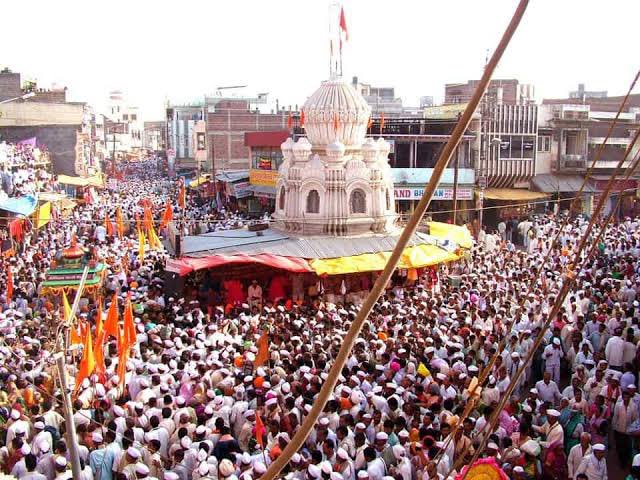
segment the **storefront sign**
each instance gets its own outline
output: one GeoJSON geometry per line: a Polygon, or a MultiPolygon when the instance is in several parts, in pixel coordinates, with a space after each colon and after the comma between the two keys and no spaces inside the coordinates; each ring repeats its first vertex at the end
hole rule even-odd
{"type": "MultiPolygon", "coordinates": [[[[414,188],[394,188],[394,198],[397,200],[419,200],[422,196],[424,192],[424,188],[420,187],[414,188]]],[[[443,188],[437,188],[434,192],[432,200],[453,200],[453,187],[445,187],[443,188]]],[[[457,200],[471,200],[473,197],[473,188],[458,188],[457,193],[457,200]]]]}
{"type": "Polygon", "coordinates": [[[250,184],[254,185],[267,186],[275,187],[277,182],[278,174],[277,170],[268,170],[252,169],[249,171],[250,179],[250,184]]]}
{"type": "Polygon", "coordinates": [[[232,195],[236,197],[237,199],[244,198],[250,196],[251,196],[252,192],[248,189],[249,185],[250,185],[249,182],[238,182],[240,183],[233,184],[233,191],[232,195]]]}
{"type": "Polygon", "coordinates": [[[426,107],[423,112],[424,118],[433,119],[455,119],[459,117],[464,111],[466,109],[467,103],[461,103],[457,104],[452,104],[436,106],[426,107]]]}

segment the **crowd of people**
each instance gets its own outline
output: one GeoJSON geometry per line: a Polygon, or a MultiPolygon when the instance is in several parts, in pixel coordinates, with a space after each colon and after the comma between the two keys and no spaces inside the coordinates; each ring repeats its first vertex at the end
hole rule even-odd
{"type": "Polygon", "coordinates": [[[37,145],[35,139],[30,139],[24,142],[12,143],[4,141],[0,143],[0,177],[2,193],[7,197],[18,197],[29,194],[34,194],[40,191],[50,190],[54,177],[47,171],[49,154],[46,147],[42,145],[37,145]]]}
{"type": "MultiPolygon", "coordinates": [[[[560,288],[569,258],[587,224],[583,218],[572,219],[555,244],[551,243],[561,225],[557,218],[542,216],[531,221],[535,247],[517,248],[506,238],[487,247],[483,238],[464,261],[453,267],[461,282],[449,283],[446,276],[400,277],[377,302],[313,431],[278,477],[294,480],[420,480],[453,478],[477,455],[512,480],[554,479],[605,480],[612,465],[632,479],[640,479],[640,461],[635,440],[640,433],[638,381],[639,353],[640,288],[638,219],[627,219],[608,228],[596,258],[582,270],[559,312],[494,425],[490,422],[512,379],[529,354],[560,288]],[[469,386],[488,373],[477,398],[469,386]]],[[[119,344],[115,337],[93,347],[104,352],[105,376],[93,375],[71,388],[82,479],[257,480],[280,455],[307,417],[360,306],[353,303],[327,303],[321,295],[292,302],[289,298],[264,298],[254,282],[234,304],[207,305],[208,292],[196,289],[185,294],[168,294],[164,284],[165,250],[146,248],[142,260],[134,220],[149,203],[158,221],[168,200],[173,202],[177,220],[187,224],[198,219],[198,207],[189,200],[183,213],[176,203],[176,189],[144,163],[113,191],[102,193],[98,202],[76,208],[71,218],[56,220],[36,234],[26,237],[13,258],[3,258],[3,272],[10,268],[15,286],[11,298],[3,296],[0,317],[0,465],[3,472],[24,480],[72,479],[62,396],[54,361],[63,314],[59,302],[40,295],[42,282],[55,255],[76,237],[82,246],[91,247],[109,264],[103,310],[90,298],[81,299],[78,318],[95,328],[97,315],[105,316],[115,293],[122,305],[131,296],[137,335],[122,379],[118,375],[119,344]],[[104,229],[104,217],[114,218],[119,207],[129,224],[123,238],[104,229]]],[[[70,379],[75,378],[83,352],[75,348],[67,353],[70,379]]],[[[213,224],[236,225],[237,218],[208,211],[213,224]]]]}

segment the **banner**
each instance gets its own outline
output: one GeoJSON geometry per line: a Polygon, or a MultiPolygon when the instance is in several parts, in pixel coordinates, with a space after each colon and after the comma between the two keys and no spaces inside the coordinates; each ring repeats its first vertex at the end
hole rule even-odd
{"type": "MultiPolygon", "coordinates": [[[[424,192],[424,187],[408,187],[404,188],[396,187],[394,190],[394,196],[395,200],[419,200],[422,196],[424,192]]],[[[445,187],[441,188],[438,188],[434,191],[433,200],[453,200],[453,187],[445,187]]],[[[461,188],[459,187],[457,191],[457,200],[471,200],[473,197],[473,188],[461,188]]]]}
{"type": "Polygon", "coordinates": [[[275,170],[269,170],[251,169],[249,173],[250,177],[250,184],[254,185],[267,186],[275,187],[277,182],[278,176],[278,172],[275,170]]]}

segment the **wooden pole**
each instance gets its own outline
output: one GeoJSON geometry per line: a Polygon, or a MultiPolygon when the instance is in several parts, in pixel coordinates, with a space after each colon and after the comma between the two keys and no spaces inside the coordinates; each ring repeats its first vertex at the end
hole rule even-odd
{"type": "Polygon", "coordinates": [[[523,17],[529,2],[525,0],[521,0],[510,22],[490,60],[474,93],[463,114],[457,123],[437,162],[428,185],[412,216],[403,230],[388,261],[363,304],[344,339],[344,342],[318,395],[309,414],[280,456],[272,463],[267,471],[261,478],[265,480],[274,480],[306,440],[335,388],[342,369],[348,358],[364,323],[395,270],[407,243],[413,235],[427,208],[453,153],[459,144],[463,134],[467,129],[486,89],[493,73],[523,17]]]}

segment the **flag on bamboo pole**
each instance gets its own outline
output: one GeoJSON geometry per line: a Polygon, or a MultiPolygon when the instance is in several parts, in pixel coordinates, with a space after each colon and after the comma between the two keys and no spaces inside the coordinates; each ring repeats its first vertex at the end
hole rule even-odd
{"type": "Polygon", "coordinates": [[[6,284],[6,299],[7,303],[10,303],[12,299],[14,286],[13,278],[13,274],[10,266],[8,266],[6,270],[7,281],[6,284]]]}
{"type": "Polygon", "coordinates": [[[144,227],[147,231],[153,227],[153,217],[152,212],[150,207],[147,203],[144,208],[144,213],[143,217],[144,227]]]}
{"type": "Polygon", "coordinates": [[[106,230],[107,236],[113,236],[114,232],[113,231],[113,225],[109,217],[108,213],[106,213],[105,216],[104,226],[106,230]]]}
{"type": "Polygon", "coordinates": [[[303,128],[305,123],[305,114],[304,110],[301,110],[300,117],[300,127],[303,128]]]}
{"type": "Polygon", "coordinates": [[[349,35],[346,22],[346,19],[343,6],[341,7],[339,23],[340,30],[344,33],[346,42],[347,41],[349,41],[349,35]]]}
{"type": "Polygon", "coordinates": [[[87,329],[84,336],[84,347],[82,360],[81,360],[78,373],[76,377],[75,392],[76,392],[85,378],[89,378],[92,373],[94,372],[96,364],[93,350],[93,346],[90,329],[87,329]]]}
{"type": "Polygon", "coordinates": [[[117,341],[118,349],[118,360],[117,373],[119,382],[119,386],[122,392],[124,391],[125,380],[126,374],[126,364],[128,360],[129,356],[129,348],[125,345],[124,340],[124,334],[118,326],[118,343],[117,341]]]}
{"type": "Polygon", "coordinates": [[[134,322],[133,312],[133,308],[130,295],[128,295],[125,305],[124,318],[123,345],[128,349],[134,346],[136,342],[136,330],[134,322]]]}
{"type": "Polygon", "coordinates": [[[118,207],[116,211],[116,219],[117,233],[119,238],[122,239],[124,235],[124,224],[123,219],[122,212],[120,207],[118,207]]]}
{"type": "Polygon", "coordinates": [[[157,249],[161,248],[162,245],[160,240],[153,227],[153,225],[148,231],[147,233],[149,241],[149,244],[152,249],[157,249]]]}
{"type": "Polygon", "coordinates": [[[186,187],[184,181],[182,181],[180,186],[178,198],[178,205],[182,208],[184,209],[186,205],[186,187]]]}
{"type": "Polygon", "coordinates": [[[256,355],[254,363],[254,367],[258,367],[262,365],[268,361],[269,357],[269,353],[268,336],[265,330],[257,342],[258,351],[256,355]]]}
{"type": "Polygon", "coordinates": [[[118,296],[114,293],[107,315],[106,321],[103,323],[104,340],[108,339],[109,336],[112,336],[117,339],[119,334],[118,302],[118,296]]]}
{"type": "Polygon", "coordinates": [[[161,223],[160,228],[161,229],[165,228],[172,220],[173,218],[173,208],[170,200],[168,200],[165,209],[161,223]]]}
{"type": "Polygon", "coordinates": [[[103,308],[103,300],[101,296],[98,301],[96,316],[96,330],[95,328],[96,342],[101,337],[102,337],[104,329],[103,324],[102,316],[103,308]]]}
{"type": "Polygon", "coordinates": [[[145,240],[146,242],[145,236],[142,230],[140,230],[142,229],[138,230],[138,237],[139,247],[138,258],[141,265],[144,261],[145,249],[145,240]]]}
{"type": "Polygon", "coordinates": [[[289,112],[287,122],[287,126],[290,131],[293,127],[293,119],[292,114],[293,113],[289,112]]]}
{"type": "Polygon", "coordinates": [[[95,372],[99,377],[101,383],[103,383],[106,377],[106,367],[104,361],[104,340],[105,334],[102,317],[103,307],[103,300],[101,297],[98,302],[95,337],[95,349],[94,353],[95,359],[95,372]]]}
{"type": "Polygon", "coordinates": [[[256,423],[255,430],[256,440],[262,449],[264,449],[264,436],[266,432],[266,429],[262,420],[257,410],[255,412],[256,419],[256,423]]]}

